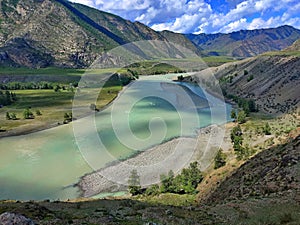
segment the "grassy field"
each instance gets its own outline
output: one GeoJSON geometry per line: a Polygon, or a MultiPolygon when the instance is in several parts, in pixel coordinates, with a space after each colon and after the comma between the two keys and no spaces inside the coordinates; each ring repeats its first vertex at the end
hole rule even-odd
{"type": "Polygon", "coordinates": [[[267,56],[295,56],[300,57],[300,51],[274,51],[270,52],[267,52],[262,54],[262,55],[267,56]]]}
{"type": "Polygon", "coordinates": [[[58,68],[52,67],[36,69],[28,68],[23,68],[5,67],[0,67],[0,75],[66,75],[71,76],[69,75],[76,76],[80,76],[86,71],[83,69],[76,69],[62,68],[58,68]]]}
{"type": "MultiPolygon", "coordinates": [[[[53,90],[16,90],[15,92],[18,98],[18,101],[11,105],[0,108],[0,124],[1,130],[6,130],[6,132],[1,132],[0,136],[4,136],[8,134],[21,134],[57,125],[63,123],[65,113],[71,113],[72,108],[74,93],[70,91],[62,91],[56,92],[53,90]],[[29,107],[36,117],[33,119],[23,119],[23,110],[29,107]],[[6,114],[7,112],[16,114],[18,119],[16,120],[6,120],[6,114]],[[42,115],[37,115],[36,110],[41,111],[42,115]]],[[[115,98],[122,87],[119,85],[113,85],[115,86],[103,87],[96,103],[93,100],[94,93],[98,93],[100,89],[92,88],[84,89],[83,93],[81,93],[82,99],[79,104],[85,107],[89,107],[91,103],[95,103],[99,109],[105,106],[115,98]]]]}

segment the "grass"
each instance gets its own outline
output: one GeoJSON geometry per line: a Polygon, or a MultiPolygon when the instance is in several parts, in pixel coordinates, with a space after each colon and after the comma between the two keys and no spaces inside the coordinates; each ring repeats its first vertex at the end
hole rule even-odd
{"type": "Polygon", "coordinates": [[[52,67],[36,69],[28,68],[23,68],[5,67],[1,67],[0,70],[0,75],[57,75],[80,76],[86,71],[83,69],[76,69],[60,68],[52,67]]]}
{"type": "MultiPolygon", "coordinates": [[[[15,92],[18,98],[17,102],[11,105],[0,108],[0,126],[2,130],[11,131],[18,133],[24,133],[38,129],[44,128],[62,123],[64,119],[63,117],[65,112],[71,112],[72,108],[74,93],[69,91],[54,92],[54,90],[16,90],[15,92]],[[35,115],[35,119],[28,120],[23,119],[23,110],[29,107],[35,115]],[[12,113],[16,113],[18,120],[6,120],[6,112],[12,113]],[[40,117],[35,114],[36,110],[40,110],[42,114],[40,117]]],[[[122,87],[118,85],[103,87],[98,97],[96,104],[99,109],[110,103],[115,98],[122,87]]],[[[83,96],[79,102],[79,106],[88,107],[92,103],[94,103],[94,96],[99,94],[99,89],[95,88],[87,88],[82,91],[81,96],[83,96]]]]}
{"type": "Polygon", "coordinates": [[[261,54],[264,56],[295,56],[300,57],[300,51],[271,51],[273,52],[268,52],[261,54]]]}
{"type": "MultiPolygon", "coordinates": [[[[188,206],[195,205],[196,203],[195,198],[196,200],[196,195],[190,195],[186,194],[182,195],[170,193],[164,193],[166,194],[161,194],[153,196],[140,196],[136,197],[137,200],[151,204],[158,205],[162,205],[181,206],[188,206]]],[[[135,199],[135,197],[131,198],[134,199],[135,199]]]]}
{"type": "Polygon", "coordinates": [[[205,62],[209,65],[214,64],[219,64],[219,65],[229,62],[237,61],[234,58],[225,56],[207,56],[209,57],[204,57],[202,58],[204,62],[205,62]]]}

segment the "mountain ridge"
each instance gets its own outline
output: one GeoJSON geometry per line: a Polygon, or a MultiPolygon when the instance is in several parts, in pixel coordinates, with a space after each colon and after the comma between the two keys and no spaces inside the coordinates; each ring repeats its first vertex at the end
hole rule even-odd
{"type": "Polygon", "coordinates": [[[259,29],[251,30],[242,30],[234,32],[228,33],[204,34],[185,34],[186,37],[190,39],[193,43],[203,49],[207,54],[212,55],[224,55],[243,58],[248,57],[255,56],[268,51],[274,51],[281,50],[288,47],[295,41],[300,38],[300,30],[288,25],[284,25],[276,28],[259,29]]]}
{"type": "MultiPolygon", "coordinates": [[[[201,34],[197,35],[176,33],[169,31],[158,32],[139,22],[131,22],[113,14],[105,12],[80,4],[74,3],[64,0],[1,0],[0,17],[0,66],[27,67],[36,68],[52,66],[56,67],[79,68],[87,68],[100,54],[123,44],[139,41],[158,40],[165,42],[172,42],[189,49],[200,56],[215,55],[224,55],[244,58],[268,51],[285,49],[300,37],[300,30],[287,26],[276,28],[254,30],[250,31],[244,30],[227,34],[201,34]]],[[[169,48],[175,47],[170,45],[169,48]]]]}

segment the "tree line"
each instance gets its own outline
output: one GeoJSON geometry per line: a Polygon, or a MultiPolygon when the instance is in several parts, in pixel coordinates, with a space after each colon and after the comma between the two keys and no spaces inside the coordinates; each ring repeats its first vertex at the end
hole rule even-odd
{"type": "Polygon", "coordinates": [[[0,84],[0,89],[3,90],[25,90],[44,89],[51,89],[55,90],[61,89],[66,90],[72,88],[74,88],[78,86],[78,82],[74,82],[69,84],[64,84],[55,82],[51,82],[41,81],[39,82],[14,82],[4,83],[0,84]]]}
{"type": "Polygon", "coordinates": [[[137,170],[133,170],[128,180],[128,184],[129,192],[133,195],[143,194],[150,195],[156,195],[162,193],[190,194],[194,194],[198,191],[196,189],[198,185],[203,179],[202,172],[198,168],[198,162],[191,162],[188,168],[184,168],[181,173],[175,176],[174,172],[171,169],[168,174],[160,174],[160,185],[154,184],[145,189],[141,189],[139,174],[138,176],[137,170]]]}
{"type": "Polygon", "coordinates": [[[6,106],[11,104],[16,101],[17,101],[17,97],[16,94],[7,90],[5,91],[1,91],[0,89],[0,105],[2,106],[6,106]]]}

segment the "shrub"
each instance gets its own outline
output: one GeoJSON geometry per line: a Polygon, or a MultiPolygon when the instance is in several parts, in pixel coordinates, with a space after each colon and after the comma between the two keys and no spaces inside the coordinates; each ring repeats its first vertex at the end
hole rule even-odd
{"type": "Polygon", "coordinates": [[[41,111],[37,109],[36,111],[36,115],[39,116],[43,115],[42,114],[41,111]]]}
{"type": "Polygon", "coordinates": [[[247,78],[247,82],[249,82],[254,79],[254,76],[252,74],[247,78]]]}
{"type": "Polygon", "coordinates": [[[236,112],[235,108],[234,110],[233,108],[231,111],[231,118],[235,121],[237,117],[236,112]]]}
{"type": "Polygon", "coordinates": [[[8,111],[6,114],[6,118],[7,120],[11,120],[11,117],[8,111]]]}
{"type": "Polygon", "coordinates": [[[270,123],[266,123],[263,129],[264,134],[266,135],[270,135],[271,133],[271,128],[269,124],[270,123]]]}
{"type": "Polygon", "coordinates": [[[65,113],[64,115],[64,119],[63,123],[65,124],[70,122],[74,119],[73,118],[71,111],[70,113],[65,113]]]}
{"type": "Polygon", "coordinates": [[[23,112],[23,115],[24,119],[34,119],[34,116],[32,112],[28,107],[27,110],[26,108],[23,112]]]}
{"type": "Polygon", "coordinates": [[[244,110],[242,110],[238,112],[237,118],[237,122],[241,124],[246,122],[246,114],[244,110]]]}
{"type": "Polygon", "coordinates": [[[221,150],[220,148],[214,160],[215,163],[214,168],[215,169],[217,169],[226,165],[226,155],[222,152],[222,148],[221,150]]]}
{"type": "Polygon", "coordinates": [[[161,192],[160,191],[159,185],[155,184],[153,185],[152,185],[146,189],[145,194],[146,195],[150,196],[157,195],[161,192]]]}
{"type": "Polygon", "coordinates": [[[137,195],[142,193],[140,182],[140,178],[137,172],[138,171],[134,169],[134,170],[131,171],[131,174],[128,180],[128,186],[129,192],[133,195],[137,195]]]}

